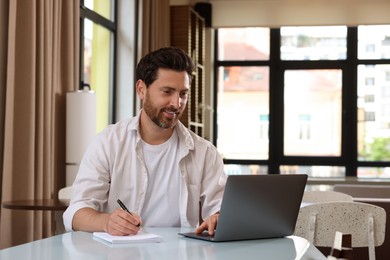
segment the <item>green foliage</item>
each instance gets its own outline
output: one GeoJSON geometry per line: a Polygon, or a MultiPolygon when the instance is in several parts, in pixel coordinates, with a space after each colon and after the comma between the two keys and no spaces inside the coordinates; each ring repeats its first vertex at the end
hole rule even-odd
{"type": "Polygon", "coordinates": [[[311,38],[307,36],[303,35],[299,35],[297,41],[297,47],[312,47],[310,46],[314,43],[311,42],[311,38]]]}
{"type": "Polygon", "coordinates": [[[367,159],[374,161],[390,161],[390,137],[388,138],[375,138],[371,146],[370,152],[367,155],[367,159]]]}

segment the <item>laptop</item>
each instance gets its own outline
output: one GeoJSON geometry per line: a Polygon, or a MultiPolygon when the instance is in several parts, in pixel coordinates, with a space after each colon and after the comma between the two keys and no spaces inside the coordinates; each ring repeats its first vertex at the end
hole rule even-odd
{"type": "Polygon", "coordinates": [[[207,231],[200,234],[192,232],[183,232],[178,234],[187,237],[211,241],[215,242],[271,238],[277,238],[292,235],[294,231],[307,179],[307,175],[301,174],[293,175],[289,175],[269,174],[271,175],[229,175],[227,181],[221,206],[219,220],[213,236],[210,236],[207,231]]]}

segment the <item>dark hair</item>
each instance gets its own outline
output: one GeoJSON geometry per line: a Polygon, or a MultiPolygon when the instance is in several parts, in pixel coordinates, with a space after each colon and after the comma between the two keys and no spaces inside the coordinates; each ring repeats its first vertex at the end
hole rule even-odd
{"type": "Polygon", "coordinates": [[[145,82],[146,86],[148,87],[155,81],[157,77],[157,73],[160,68],[173,70],[179,72],[186,71],[189,77],[190,83],[192,79],[192,73],[194,69],[194,65],[192,60],[182,49],[174,47],[165,47],[151,52],[143,57],[139,62],[136,69],[136,78],[137,82],[140,79],[145,82]]]}

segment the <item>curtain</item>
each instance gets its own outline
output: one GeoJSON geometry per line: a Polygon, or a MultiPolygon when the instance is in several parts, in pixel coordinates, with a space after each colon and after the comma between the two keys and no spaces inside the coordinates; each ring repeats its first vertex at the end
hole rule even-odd
{"type": "MultiPolygon", "coordinates": [[[[2,0],[0,4],[0,37],[0,101],[4,102],[0,105],[0,124],[4,129],[0,130],[3,154],[3,162],[1,174],[1,201],[57,198],[58,190],[65,185],[65,118],[66,92],[76,90],[78,85],[79,67],[79,0],[2,0]],[[5,98],[1,99],[3,93],[5,98]]],[[[54,218],[51,212],[41,211],[11,210],[2,208],[0,222],[0,249],[43,238],[53,235],[54,229],[54,218]]]]}
{"type": "MultiPolygon", "coordinates": [[[[170,46],[170,0],[138,0],[138,21],[139,25],[137,29],[138,46],[137,51],[136,59],[135,63],[137,64],[140,59],[148,53],[159,48],[170,46]]],[[[141,102],[137,95],[134,95],[134,108],[136,112],[141,108],[141,102]]]]}
{"type": "MultiPolygon", "coordinates": [[[[0,1],[0,191],[1,191],[2,183],[1,172],[3,164],[3,153],[4,131],[4,126],[5,96],[6,74],[7,43],[7,30],[6,26],[8,23],[8,1],[0,1]]],[[[0,202],[1,200],[1,192],[0,193],[0,202]]],[[[0,208],[0,214],[1,212],[1,206],[0,208]]],[[[0,218],[1,221],[1,215],[0,218]]]]}
{"type": "Polygon", "coordinates": [[[151,51],[158,49],[162,47],[166,47],[170,45],[170,5],[169,0],[142,0],[140,8],[141,13],[140,16],[141,24],[140,29],[142,42],[140,48],[142,57],[151,51]]]}

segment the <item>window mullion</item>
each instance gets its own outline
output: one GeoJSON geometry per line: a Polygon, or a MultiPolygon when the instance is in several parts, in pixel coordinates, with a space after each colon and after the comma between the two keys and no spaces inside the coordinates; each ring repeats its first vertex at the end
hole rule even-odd
{"type": "Polygon", "coordinates": [[[268,172],[278,174],[280,171],[281,158],[283,155],[283,107],[283,72],[280,68],[280,41],[281,43],[280,29],[271,29],[270,46],[270,81],[269,96],[270,103],[269,114],[269,155],[268,172]]]}
{"type": "Polygon", "coordinates": [[[357,64],[358,66],[357,57],[357,27],[349,27],[347,37],[347,63],[343,71],[343,89],[342,102],[343,106],[342,113],[342,157],[344,161],[346,169],[346,176],[356,176],[357,172],[357,96],[357,90],[358,86],[357,81],[357,64]]]}

